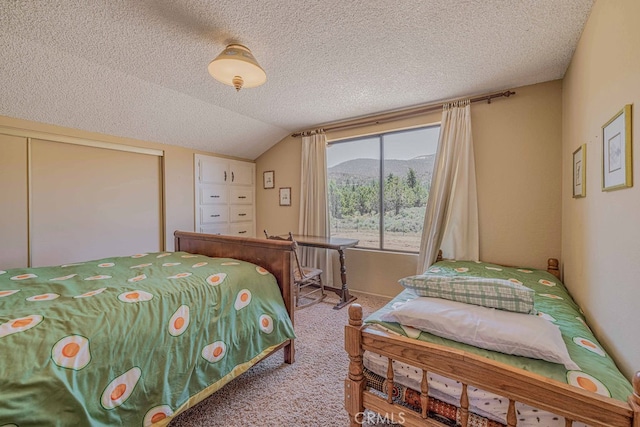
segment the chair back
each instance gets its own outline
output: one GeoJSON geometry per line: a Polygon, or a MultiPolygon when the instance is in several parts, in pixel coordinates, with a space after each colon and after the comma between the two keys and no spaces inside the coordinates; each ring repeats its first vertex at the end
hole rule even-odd
{"type": "Polygon", "coordinates": [[[294,249],[295,267],[297,275],[301,280],[306,278],[304,271],[299,259],[297,251],[298,247],[297,243],[293,237],[292,232],[288,232],[288,238],[283,237],[278,235],[269,235],[266,229],[263,231],[267,239],[275,240],[290,241],[294,243],[294,249]]]}

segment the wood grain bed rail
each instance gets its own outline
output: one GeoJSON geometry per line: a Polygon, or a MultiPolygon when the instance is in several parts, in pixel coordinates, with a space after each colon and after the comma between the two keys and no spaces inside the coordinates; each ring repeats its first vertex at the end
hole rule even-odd
{"type": "MultiPolygon", "coordinates": [[[[428,389],[427,373],[432,372],[459,381],[464,385],[460,401],[461,425],[466,427],[469,413],[469,404],[466,388],[470,385],[509,399],[507,426],[517,426],[515,402],[520,402],[565,417],[565,426],[571,426],[575,420],[592,426],[613,427],[640,427],[640,372],[636,373],[633,382],[634,392],[627,403],[605,397],[520,369],[476,355],[444,346],[390,334],[378,329],[368,328],[362,324],[362,308],[358,303],[349,306],[349,323],[345,328],[345,347],[350,359],[348,376],[345,382],[345,406],[350,416],[352,427],[361,424],[361,415],[365,408],[386,416],[407,426],[442,426],[443,424],[427,417],[428,389]],[[421,398],[422,413],[417,413],[367,390],[364,373],[363,356],[364,351],[370,351],[388,358],[390,367],[394,359],[422,369],[421,398]]],[[[393,390],[393,369],[387,371],[387,390],[393,390]]]]}
{"type": "MultiPolygon", "coordinates": [[[[293,325],[295,309],[293,287],[293,259],[295,247],[292,242],[207,234],[181,231],[175,231],[174,235],[175,239],[175,251],[182,251],[200,254],[212,257],[219,257],[232,258],[247,261],[265,268],[275,276],[281,291],[287,311],[293,325]]],[[[293,363],[295,356],[293,340],[289,340],[289,342],[284,344],[285,363],[293,363]]]]}

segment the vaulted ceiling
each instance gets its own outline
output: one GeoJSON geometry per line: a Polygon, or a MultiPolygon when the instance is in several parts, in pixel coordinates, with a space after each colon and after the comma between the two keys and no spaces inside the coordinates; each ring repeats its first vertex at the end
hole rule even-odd
{"type": "Polygon", "coordinates": [[[563,78],[594,0],[233,0],[154,0],[50,1],[12,0],[0,2],[0,114],[107,134],[183,146],[253,160],[289,133],[322,124],[379,112],[563,78]],[[247,45],[268,75],[264,86],[237,91],[214,80],[207,72],[207,64],[232,41],[247,45]]]}

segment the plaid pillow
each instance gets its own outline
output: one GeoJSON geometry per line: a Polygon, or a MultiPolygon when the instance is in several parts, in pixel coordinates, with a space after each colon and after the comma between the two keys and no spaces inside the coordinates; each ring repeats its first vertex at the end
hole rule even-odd
{"type": "Polygon", "coordinates": [[[467,276],[455,277],[426,273],[425,274],[407,277],[399,280],[400,285],[412,290],[419,296],[438,298],[520,313],[536,314],[534,307],[534,299],[535,291],[519,283],[504,279],[467,276]]]}

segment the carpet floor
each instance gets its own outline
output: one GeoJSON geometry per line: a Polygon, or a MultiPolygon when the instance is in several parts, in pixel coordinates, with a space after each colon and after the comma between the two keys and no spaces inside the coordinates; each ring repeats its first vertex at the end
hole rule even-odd
{"type": "MultiPolygon", "coordinates": [[[[295,320],[296,342],[296,359],[294,365],[283,364],[283,350],[278,351],[194,407],[179,415],[170,423],[170,427],[223,426],[258,426],[262,427],[311,426],[333,427],[349,425],[348,417],[343,405],[344,381],[348,371],[348,357],[344,349],[344,327],[348,322],[348,307],[338,310],[332,309],[338,300],[334,293],[329,293],[324,301],[297,311],[295,320]]],[[[362,305],[365,317],[388,302],[386,298],[354,293],[358,298],[356,302],[362,305]]]]}

